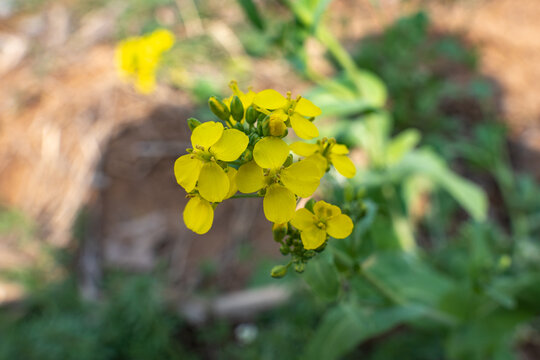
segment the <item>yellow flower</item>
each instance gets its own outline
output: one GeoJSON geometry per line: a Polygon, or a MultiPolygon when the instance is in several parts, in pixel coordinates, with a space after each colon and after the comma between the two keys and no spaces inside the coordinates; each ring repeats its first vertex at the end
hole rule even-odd
{"type": "Polygon", "coordinates": [[[350,152],[345,145],[336,143],[335,139],[329,139],[323,138],[322,140],[318,140],[316,144],[310,144],[302,142],[296,142],[290,145],[292,151],[298,155],[310,158],[321,163],[321,166],[326,169],[331,163],[340,174],[348,178],[352,178],[356,173],[356,169],[352,161],[348,158],[347,154],[350,152]]]}
{"type": "MultiPolygon", "coordinates": [[[[295,132],[297,136],[303,139],[311,139],[319,136],[318,128],[306,117],[311,118],[321,115],[321,109],[305,98],[299,97],[295,100],[291,100],[290,93],[287,94],[287,98],[283,96],[278,92],[272,89],[267,89],[257,93],[252,102],[260,108],[270,110],[271,119],[275,121],[280,121],[284,124],[288,122],[295,132]]],[[[282,135],[273,135],[277,137],[282,135]]]]}
{"type": "Polygon", "coordinates": [[[321,178],[324,174],[314,161],[308,160],[299,161],[288,166],[283,166],[287,159],[289,152],[289,146],[282,140],[275,137],[266,137],[257,142],[253,151],[253,160],[241,166],[238,170],[236,180],[239,192],[250,193],[263,189],[267,190],[263,202],[263,207],[266,218],[275,223],[286,223],[293,217],[296,205],[296,199],[295,194],[301,197],[311,196],[318,186],[321,178]]]}
{"type": "Polygon", "coordinates": [[[193,231],[198,234],[203,234],[209,231],[213,223],[214,211],[212,204],[206,200],[201,197],[197,195],[197,196],[191,198],[186,205],[183,214],[183,218],[187,228],[193,231]]]}
{"type": "Polygon", "coordinates": [[[206,200],[212,202],[220,202],[226,198],[231,189],[231,182],[223,167],[219,165],[217,161],[222,161],[229,162],[238,159],[245,150],[249,141],[248,137],[241,131],[234,129],[224,129],[222,123],[212,122],[207,122],[200,125],[194,129],[191,137],[191,141],[193,148],[191,154],[183,155],[176,160],[174,167],[175,176],[179,184],[188,192],[194,191],[196,185],[201,196],[206,200]]]}
{"type": "Polygon", "coordinates": [[[161,29],[140,37],[132,37],[120,42],[117,46],[115,55],[118,70],[122,78],[133,81],[137,90],[142,93],[149,93],[154,90],[156,81],[155,80],[157,68],[158,68],[162,53],[171,48],[174,43],[174,35],[168,30],[161,29]]]}
{"type": "Polygon", "coordinates": [[[319,201],[313,206],[314,213],[304,208],[297,210],[291,222],[292,225],[301,231],[301,239],[305,249],[316,249],[322,245],[327,239],[327,234],[335,238],[341,239],[351,235],[353,228],[353,223],[349,216],[342,214],[340,208],[334,205],[329,204],[323,201],[319,201]]]}

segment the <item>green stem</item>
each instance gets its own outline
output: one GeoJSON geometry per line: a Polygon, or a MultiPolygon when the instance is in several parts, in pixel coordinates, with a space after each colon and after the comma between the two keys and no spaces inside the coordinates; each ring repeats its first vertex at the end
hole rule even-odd
{"type": "Polygon", "coordinates": [[[263,197],[257,194],[236,194],[238,195],[234,195],[230,198],[256,198],[263,197]]]}

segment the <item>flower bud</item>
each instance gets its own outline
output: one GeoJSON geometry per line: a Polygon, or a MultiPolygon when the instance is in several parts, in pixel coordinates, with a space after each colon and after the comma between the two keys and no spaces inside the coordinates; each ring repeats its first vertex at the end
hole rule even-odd
{"type": "Polygon", "coordinates": [[[214,114],[220,119],[227,122],[229,121],[230,114],[229,110],[225,104],[214,96],[209,98],[209,107],[214,114]]]}
{"type": "Polygon", "coordinates": [[[194,118],[189,118],[187,121],[189,129],[192,131],[198,126],[201,125],[201,122],[198,120],[194,118]]]}
{"type": "Polygon", "coordinates": [[[230,105],[230,113],[235,121],[239,122],[243,119],[244,115],[244,108],[242,103],[238,96],[234,95],[232,99],[230,105]]]}
{"type": "Polygon", "coordinates": [[[251,125],[253,125],[256,121],[258,117],[261,114],[252,106],[251,106],[247,108],[246,112],[246,116],[245,118],[247,123],[251,125]]]}
{"type": "Polygon", "coordinates": [[[303,263],[296,263],[294,266],[295,271],[298,273],[303,273],[305,269],[305,264],[303,263]]]}
{"type": "Polygon", "coordinates": [[[276,117],[271,115],[269,119],[269,134],[273,136],[280,137],[284,136],[287,129],[287,127],[284,122],[284,121],[276,117]]]}
{"type": "Polygon", "coordinates": [[[276,265],[278,266],[274,266],[271,271],[271,276],[274,278],[280,278],[284,277],[287,273],[288,269],[288,265],[276,265]]]}
{"type": "Polygon", "coordinates": [[[314,206],[316,202],[315,199],[311,198],[312,199],[309,199],[305,205],[305,208],[309,210],[310,212],[314,213],[314,206]]]}
{"type": "Polygon", "coordinates": [[[290,250],[288,246],[284,245],[282,245],[279,249],[281,254],[284,255],[288,255],[290,252],[290,250]]]}
{"type": "Polygon", "coordinates": [[[274,223],[274,224],[272,228],[274,239],[276,242],[280,242],[285,236],[287,234],[287,230],[288,228],[287,223],[284,223],[280,224],[274,223]]]}
{"type": "Polygon", "coordinates": [[[287,167],[291,165],[293,162],[293,155],[291,154],[290,153],[287,157],[286,161],[284,162],[283,167],[287,167]]]}

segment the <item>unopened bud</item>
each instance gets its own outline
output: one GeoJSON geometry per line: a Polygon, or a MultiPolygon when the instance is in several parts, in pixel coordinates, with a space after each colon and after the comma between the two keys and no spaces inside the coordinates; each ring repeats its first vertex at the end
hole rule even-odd
{"type": "Polygon", "coordinates": [[[306,202],[305,207],[307,209],[311,212],[314,213],[314,206],[316,202],[315,199],[311,198],[306,202]]]}
{"type": "Polygon", "coordinates": [[[288,255],[290,252],[290,250],[288,246],[284,245],[282,245],[279,249],[281,254],[284,255],[288,255]]]}
{"type": "Polygon", "coordinates": [[[285,236],[287,234],[287,230],[288,228],[287,223],[284,223],[280,224],[274,223],[274,224],[272,228],[274,239],[276,242],[280,242],[285,236]]]}
{"type": "Polygon", "coordinates": [[[187,121],[189,129],[192,131],[198,126],[201,125],[201,122],[198,120],[194,118],[189,118],[187,121]]]}
{"type": "Polygon", "coordinates": [[[251,125],[253,125],[256,121],[258,117],[261,114],[252,106],[251,106],[247,108],[246,112],[246,116],[245,118],[247,123],[251,125]]]}
{"type": "Polygon", "coordinates": [[[229,110],[225,104],[221,101],[215,97],[214,96],[209,98],[209,107],[214,114],[220,119],[224,121],[229,121],[230,114],[229,110]]]}
{"type": "Polygon", "coordinates": [[[303,273],[305,269],[305,264],[303,263],[296,263],[294,266],[295,271],[298,273],[303,273]]]}
{"type": "Polygon", "coordinates": [[[288,269],[288,265],[276,265],[278,266],[274,266],[271,271],[271,276],[274,278],[280,278],[284,277],[287,273],[288,269]]]}
{"type": "Polygon", "coordinates": [[[292,154],[289,154],[287,157],[287,158],[283,165],[284,167],[288,167],[288,166],[292,165],[293,161],[293,158],[292,154]]]}
{"type": "Polygon", "coordinates": [[[280,137],[284,136],[287,129],[287,127],[284,122],[284,121],[279,118],[275,116],[270,116],[268,124],[269,128],[269,134],[273,136],[280,137]]]}
{"type": "Polygon", "coordinates": [[[234,95],[232,99],[230,105],[230,114],[232,115],[233,119],[239,122],[243,119],[244,115],[244,108],[242,103],[238,96],[234,95]]]}

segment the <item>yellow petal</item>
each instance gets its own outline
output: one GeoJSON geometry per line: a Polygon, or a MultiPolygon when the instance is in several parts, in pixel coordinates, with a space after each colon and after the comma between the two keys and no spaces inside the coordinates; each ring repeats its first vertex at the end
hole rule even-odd
{"type": "Polygon", "coordinates": [[[290,116],[291,125],[295,132],[297,136],[303,139],[311,139],[319,136],[318,130],[312,122],[296,113],[293,113],[291,117],[290,116]]]}
{"type": "Polygon", "coordinates": [[[230,186],[228,177],[222,168],[214,162],[206,162],[203,166],[200,172],[198,183],[198,187],[201,197],[211,202],[221,202],[225,198],[229,191],[230,186]]]}
{"type": "Polygon", "coordinates": [[[344,155],[349,153],[348,147],[342,144],[334,144],[331,149],[331,153],[333,154],[340,155],[344,155]]]}
{"type": "Polygon", "coordinates": [[[257,165],[254,161],[250,161],[239,168],[238,173],[236,177],[236,185],[238,186],[238,190],[243,193],[250,193],[255,192],[263,188],[265,184],[265,180],[262,168],[257,165]]]}
{"type": "Polygon", "coordinates": [[[330,155],[330,160],[338,172],[345,177],[350,178],[354,177],[356,173],[356,169],[354,163],[345,155],[330,155]]]}
{"type": "Polygon", "coordinates": [[[197,181],[202,167],[204,163],[200,160],[196,158],[192,158],[193,155],[189,154],[180,157],[175,161],[174,168],[174,173],[178,184],[182,186],[187,192],[191,192],[195,187],[197,181]]]}
{"type": "Polygon", "coordinates": [[[287,105],[287,99],[275,90],[271,89],[267,89],[257,93],[253,100],[253,103],[260,107],[267,109],[272,110],[284,107],[287,105]]]}
{"type": "Polygon", "coordinates": [[[215,155],[217,159],[224,161],[233,161],[237,159],[245,150],[249,142],[249,137],[242,132],[236,129],[228,129],[223,131],[223,133],[221,137],[215,144],[211,146],[210,151],[215,155]]]}
{"type": "Polygon", "coordinates": [[[244,94],[239,97],[243,105],[244,109],[246,109],[251,105],[252,105],[254,99],[256,95],[252,90],[249,90],[248,92],[244,94]]]}
{"type": "Polygon", "coordinates": [[[194,197],[189,200],[184,210],[183,215],[184,222],[187,228],[193,231],[198,234],[203,234],[209,231],[212,225],[214,213],[212,206],[209,202],[199,197],[194,197]]]}
{"type": "Polygon", "coordinates": [[[295,227],[300,230],[308,229],[310,226],[314,226],[317,221],[318,221],[314,214],[308,210],[304,208],[297,210],[294,216],[291,221],[291,224],[295,227]]]}
{"type": "Polygon", "coordinates": [[[286,187],[294,193],[301,197],[307,197],[312,195],[320,184],[321,174],[320,170],[313,161],[304,160],[294,163],[281,171],[281,180],[284,186],[286,187]]]}
{"type": "Polygon", "coordinates": [[[227,176],[229,180],[229,191],[226,196],[225,199],[227,199],[235,195],[238,190],[236,182],[236,177],[238,172],[235,168],[229,167],[228,166],[227,176]]]}
{"type": "Polygon", "coordinates": [[[289,221],[294,216],[296,204],[296,199],[293,193],[281,185],[273,184],[267,188],[266,194],[263,201],[263,207],[266,218],[270,221],[276,223],[284,223],[289,221]]]}
{"type": "Polygon", "coordinates": [[[254,148],[253,155],[255,162],[262,168],[271,169],[275,169],[280,168],[285,161],[289,153],[289,148],[287,144],[282,140],[278,138],[274,137],[265,137],[256,143],[254,148]]]}
{"type": "Polygon", "coordinates": [[[311,144],[300,141],[299,141],[290,145],[291,150],[297,155],[306,157],[311,155],[315,153],[319,148],[320,147],[316,144],[311,144]]]}
{"type": "Polygon", "coordinates": [[[338,207],[321,200],[317,202],[314,206],[314,212],[317,217],[322,220],[326,220],[339,215],[341,214],[341,209],[338,207]]]}
{"type": "Polygon", "coordinates": [[[328,166],[328,162],[327,159],[318,153],[316,153],[312,155],[303,160],[306,161],[313,161],[317,166],[320,172],[320,177],[322,178],[326,172],[328,166]]]}
{"type": "Polygon", "coordinates": [[[307,229],[301,232],[301,239],[305,249],[309,250],[312,249],[316,249],[322,245],[326,240],[326,231],[315,226],[312,226],[307,229]]]}
{"type": "Polygon", "coordinates": [[[326,230],[330,236],[335,237],[333,238],[341,239],[345,238],[351,234],[353,229],[353,223],[350,217],[344,214],[340,214],[327,220],[327,228],[326,230]]]}
{"type": "Polygon", "coordinates": [[[216,143],[221,137],[223,133],[223,124],[216,122],[206,122],[194,128],[191,138],[192,146],[195,147],[198,145],[203,147],[207,149],[208,148],[216,143]]]}
{"type": "Polygon", "coordinates": [[[320,108],[315,105],[310,101],[304,98],[301,98],[297,103],[295,108],[294,109],[295,112],[297,112],[302,115],[308,117],[315,117],[321,115],[322,112],[320,108]]]}

